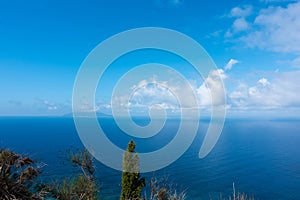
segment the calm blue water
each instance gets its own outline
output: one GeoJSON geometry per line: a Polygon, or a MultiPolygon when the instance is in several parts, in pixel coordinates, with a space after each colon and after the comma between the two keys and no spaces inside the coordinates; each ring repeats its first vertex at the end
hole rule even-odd
{"type": "MultiPolygon", "coordinates": [[[[295,120],[291,121],[285,120],[268,121],[238,120],[227,120],[224,130],[217,144],[211,153],[204,159],[198,159],[198,153],[208,122],[201,122],[198,135],[189,149],[181,158],[169,166],[154,173],[141,174],[148,179],[153,176],[169,176],[169,179],[179,187],[187,190],[188,199],[208,199],[218,197],[221,193],[224,198],[232,193],[232,183],[235,182],[236,190],[243,191],[260,199],[300,199],[300,121],[295,120]]],[[[76,132],[72,118],[52,118],[42,117],[38,118],[22,117],[1,117],[0,122],[0,147],[4,147],[21,153],[28,154],[40,163],[45,163],[43,177],[47,179],[59,178],[77,171],[66,160],[66,149],[82,148],[82,144],[76,132]]],[[[97,161],[97,181],[99,182],[102,199],[119,199],[121,173],[105,166],[97,161]]],[[[178,121],[170,120],[160,134],[148,140],[135,139],[138,152],[144,152],[161,148],[174,137],[174,130],[178,128],[178,121]]],[[[109,132],[108,138],[124,149],[131,138],[120,131],[115,125],[112,119],[101,119],[100,123],[105,131],[109,132]]]]}

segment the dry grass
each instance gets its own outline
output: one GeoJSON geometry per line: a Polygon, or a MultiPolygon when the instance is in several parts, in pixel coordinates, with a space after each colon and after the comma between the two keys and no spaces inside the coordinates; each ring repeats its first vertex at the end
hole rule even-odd
{"type": "Polygon", "coordinates": [[[253,196],[251,197],[244,193],[236,192],[235,185],[233,182],[233,192],[232,196],[227,197],[229,198],[224,199],[221,197],[220,196],[219,200],[254,200],[254,197],[253,196]]]}
{"type": "Polygon", "coordinates": [[[151,178],[150,183],[150,187],[151,191],[150,195],[149,200],[185,200],[186,198],[186,191],[180,191],[182,192],[177,191],[176,186],[169,182],[167,177],[162,178],[164,179],[151,178]]]}

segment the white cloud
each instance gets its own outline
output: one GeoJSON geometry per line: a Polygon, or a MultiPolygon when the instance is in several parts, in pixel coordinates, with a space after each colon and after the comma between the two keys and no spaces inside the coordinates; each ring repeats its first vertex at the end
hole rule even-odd
{"type": "MultiPolygon", "coordinates": [[[[143,80],[138,83],[131,88],[132,92],[131,96],[118,96],[113,100],[113,104],[115,105],[114,109],[128,109],[132,112],[148,112],[150,108],[163,109],[167,110],[167,112],[171,112],[176,113],[180,111],[180,109],[210,109],[211,105],[218,106],[224,104],[225,100],[225,93],[222,80],[227,77],[224,70],[220,69],[211,71],[206,79],[200,85],[194,84],[195,85],[180,84],[170,81],[169,82],[156,80],[143,80]],[[193,96],[189,94],[191,88],[194,92],[193,96]],[[213,95],[214,99],[211,99],[213,95]]],[[[194,82],[190,80],[189,83],[194,82]]]]}
{"type": "Polygon", "coordinates": [[[172,92],[177,88],[175,86],[169,83],[169,84],[164,81],[159,81],[152,78],[151,80],[143,80],[136,84],[131,87],[131,94],[126,94],[115,96],[112,102],[112,108],[115,113],[123,113],[124,109],[130,111],[132,115],[147,115],[151,108],[152,109],[159,110],[163,109],[167,111],[167,112],[171,112],[180,108],[176,98],[172,92]]]}
{"type": "Polygon", "coordinates": [[[236,7],[232,9],[228,17],[232,17],[235,18],[231,26],[225,33],[225,37],[228,38],[232,37],[233,35],[247,30],[251,27],[249,23],[246,19],[246,18],[252,14],[252,6],[246,5],[241,7],[236,7]]]}
{"type": "Polygon", "coordinates": [[[270,85],[270,83],[266,78],[262,78],[257,82],[260,84],[265,87],[269,85],[270,85]]]}
{"type": "Polygon", "coordinates": [[[236,7],[231,10],[230,15],[232,17],[245,17],[249,16],[252,12],[252,6],[248,5],[246,5],[242,7],[236,7]]]}
{"type": "Polygon", "coordinates": [[[234,91],[229,94],[230,101],[233,107],[240,109],[283,109],[287,109],[291,107],[300,107],[300,96],[297,91],[300,91],[300,81],[299,77],[300,75],[300,71],[296,71],[292,72],[276,72],[272,81],[270,81],[265,78],[259,79],[255,85],[249,86],[245,84],[241,83],[234,91]]]}
{"type": "Polygon", "coordinates": [[[208,89],[206,84],[204,82],[200,87],[196,89],[196,91],[198,96],[198,100],[199,106],[202,108],[206,108],[204,107],[210,106],[212,101],[211,96],[210,90],[208,89]]]}
{"type": "Polygon", "coordinates": [[[173,109],[178,108],[178,103],[176,97],[174,96],[169,88],[173,86],[164,87],[162,84],[155,84],[151,82],[147,82],[146,80],[142,80],[143,84],[137,84],[141,86],[139,88],[135,88],[135,90],[129,101],[131,107],[143,107],[148,109],[154,105],[162,107],[164,109],[173,109]]]}
{"type": "Polygon", "coordinates": [[[59,104],[52,101],[39,99],[36,99],[36,106],[37,106],[44,109],[46,108],[49,111],[54,111],[59,109],[60,107],[60,105],[59,104]]]}
{"type": "Polygon", "coordinates": [[[233,65],[237,64],[238,62],[239,64],[239,61],[234,59],[230,59],[228,63],[225,65],[224,69],[225,71],[230,70],[232,69],[233,65]]]}
{"type": "Polygon", "coordinates": [[[43,103],[47,108],[49,110],[57,110],[58,109],[58,105],[56,103],[48,101],[49,100],[44,100],[43,103]]]}
{"type": "Polygon", "coordinates": [[[253,26],[252,30],[242,37],[238,39],[247,45],[245,46],[252,47],[256,47],[267,50],[275,52],[280,52],[291,53],[295,54],[300,55],[300,2],[295,3],[290,3],[287,7],[275,6],[269,6],[268,8],[260,10],[258,14],[253,22],[253,26]]]}
{"type": "Polygon", "coordinates": [[[285,53],[282,55],[288,55],[291,57],[295,57],[294,60],[282,61],[277,61],[292,67],[300,67],[300,1],[285,1],[284,5],[275,2],[282,2],[284,1],[270,0],[260,0],[268,4],[262,9],[252,9],[252,7],[245,8],[248,6],[235,7],[231,11],[229,17],[233,17],[232,24],[226,31],[224,34],[226,40],[248,48],[256,48],[267,51],[279,53],[285,53]]]}
{"type": "Polygon", "coordinates": [[[234,21],[232,26],[233,30],[235,33],[247,30],[249,28],[249,24],[248,23],[245,19],[246,18],[239,18],[234,21]]]}
{"type": "Polygon", "coordinates": [[[227,76],[223,70],[222,69],[218,69],[213,71],[209,73],[209,75],[205,80],[200,87],[196,89],[198,96],[198,100],[200,107],[207,107],[211,105],[217,106],[219,105],[223,105],[225,101],[224,97],[226,92],[225,90],[224,92],[223,82],[222,82],[227,76]],[[214,97],[213,99],[211,98],[214,97]]]}

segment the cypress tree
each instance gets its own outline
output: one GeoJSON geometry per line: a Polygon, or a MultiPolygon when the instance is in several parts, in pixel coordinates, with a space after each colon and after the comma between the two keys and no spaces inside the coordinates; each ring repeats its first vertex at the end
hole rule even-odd
{"type": "Polygon", "coordinates": [[[127,149],[124,153],[123,159],[122,186],[122,190],[120,200],[131,200],[142,199],[141,196],[142,189],[145,185],[145,179],[140,177],[139,168],[139,158],[138,154],[134,152],[136,145],[132,140],[128,144],[127,149]]]}

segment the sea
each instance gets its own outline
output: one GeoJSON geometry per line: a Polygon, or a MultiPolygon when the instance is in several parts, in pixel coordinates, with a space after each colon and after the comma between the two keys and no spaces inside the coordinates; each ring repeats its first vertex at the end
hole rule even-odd
{"type": "MultiPolygon", "coordinates": [[[[234,184],[236,192],[244,193],[256,199],[289,200],[300,200],[300,120],[296,119],[226,119],[222,133],[213,150],[205,157],[200,160],[198,153],[211,120],[204,119],[199,122],[197,134],[189,148],[172,164],[156,171],[141,174],[146,180],[147,185],[152,178],[162,179],[166,177],[168,182],[179,192],[184,190],[187,200],[218,199],[221,195],[224,199],[232,195],[234,184]]],[[[73,176],[80,171],[67,160],[67,153],[85,148],[79,137],[72,117],[0,117],[0,148],[6,148],[33,158],[41,169],[42,173],[39,179],[50,182],[73,176]]],[[[150,138],[138,138],[125,134],[116,124],[114,118],[104,117],[97,120],[108,138],[120,148],[125,149],[131,139],[135,140],[137,152],[146,152],[158,150],[173,140],[177,132],[180,122],[176,119],[167,120],[163,129],[156,135],[150,138]]],[[[121,172],[110,168],[95,159],[96,173],[96,180],[100,190],[100,196],[102,200],[118,200],[121,189],[121,172]]],[[[149,119],[137,119],[136,122],[146,126],[149,119]]],[[[142,192],[145,196],[149,195],[149,187],[142,192]]]]}

